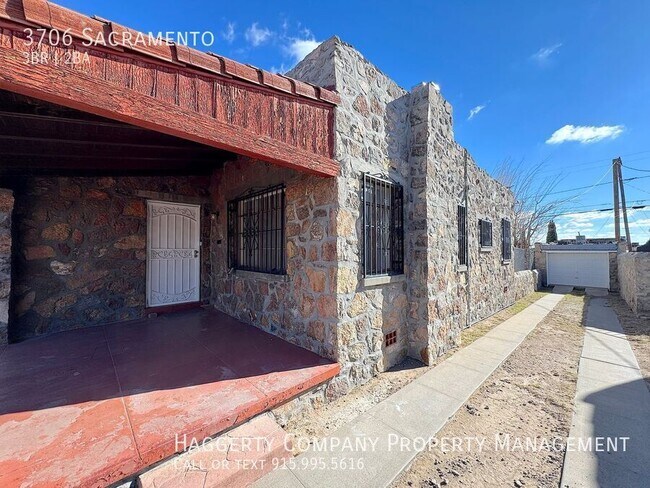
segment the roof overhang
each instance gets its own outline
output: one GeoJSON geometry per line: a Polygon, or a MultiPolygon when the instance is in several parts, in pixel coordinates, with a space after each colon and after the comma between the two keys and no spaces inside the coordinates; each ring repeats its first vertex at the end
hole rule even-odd
{"type": "Polygon", "coordinates": [[[334,109],[340,98],[334,92],[182,46],[164,42],[154,45],[122,42],[127,38],[134,39],[138,32],[108,21],[88,17],[43,0],[0,0],[0,88],[61,105],[298,170],[324,176],[336,176],[340,166],[333,159],[333,139],[334,109]],[[24,28],[40,28],[69,34],[65,44],[49,42],[47,34],[43,43],[30,45],[24,28]],[[95,40],[111,38],[115,41],[102,43],[95,40]]]}

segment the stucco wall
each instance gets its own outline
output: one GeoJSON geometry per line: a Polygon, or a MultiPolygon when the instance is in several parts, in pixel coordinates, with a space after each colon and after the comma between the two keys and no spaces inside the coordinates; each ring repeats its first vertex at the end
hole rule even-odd
{"type": "MultiPolygon", "coordinates": [[[[146,199],[137,195],[138,191],[162,192],[181,202],[184,196],[208,199],[209,177],[159,177],[24,177],[13,180],[15,193],[13,263],[13,279],[9,334],[12,341],[37,335],[93,325],[142,317],[145,312],[146,225],[146,199]]],[[[202,253],[202,298],[209,297],[210,263],[207,250],[202,253]]],[[[206,246],[209,242],[208,208],[204,205],[202,240],[206,246]]]]}
{"type": "Polygon", "coordinates": [[[636,315],[643,316],[650,316],[650,253],[646,252],[636,252],[632,253],[624,252],[618,255],[618,278],[621,296],[622,296],[636,315]]]}

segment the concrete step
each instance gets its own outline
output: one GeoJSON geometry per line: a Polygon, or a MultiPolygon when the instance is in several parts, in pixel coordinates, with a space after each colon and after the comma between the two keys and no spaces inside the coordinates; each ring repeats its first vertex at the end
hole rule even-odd
{"type": "Polygon", "coordinates": [[[195,442],[188,435],[187,442],[190,448],[186,451],[167,460],[139,476],[138,486],[144,488],[193,488],[197,487],[210,488],[225,487],[232,488],[247,487],[291,457],[291,443],[284,430],[276,423],[272,414],[265,413],[226,433],[204,442],[199,439],[195,442]]]}

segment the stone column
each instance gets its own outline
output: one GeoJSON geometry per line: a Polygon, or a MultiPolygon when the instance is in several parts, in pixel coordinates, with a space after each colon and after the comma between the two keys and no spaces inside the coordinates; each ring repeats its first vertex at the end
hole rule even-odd
{"type": "Polygon", "coordinates": [[[12,243],[11,232],[11,215],[14,204],[13,191],[5,189],[0,189],[0,345],[8,342],[9,303],[11,287],[11,247],[12,243]]]}
{"type": "Polygon", "coordinates": [[[450,243],[455,245],[456,239],[444,239],[449,230],[441,227],[442,220],[455,227],[455,203],[451,215],[447,208],[450,198],[447,193],[455,195],[462,189],[462,179],[457,182],[458,189],[448,190],[444,185],[451,171],[457,172],[458,168],[451,168],[455,163],[453,137],[451,130],[451,107],[440,95],[438,87],[432,83],[418,85],[411,91],[409,152],[410,180],[408,214],[406,218],[409,310],[409,355],[428,364],[451,346],[458,328],[458,313],[449,297],[449,283],[455,283],[461,279],[447,263],[451,254],[450,243]]]}
{"type": "Polygon", "coordinates": [[[427,85],[421,85],[413,89],[411,96],[410,119],[409,162],[411,174],[406,222],[406,246],[408,285],[409,315],[408,319],[409,329],[409,355],[429,364],[432,359],[432,355],[429,349],[430,326],[428,305],[429,297],[427,282],[429,273],[428,258],[430,242],[428,231],[428,188],[431,184],[427,169],[429,150],[428,144],[431,137],[429,99],[431,87],[427,85]]]}
{"type": "MultiPolygon", "coordinates": [[[[464,201],[464,149],[454,141],[451,106],[442,96],[436,84],[429,83],[417,86],[411,92],[409,154],[409,163],[411,175],[407,225],[409,296],[409,354],[427,364],[431,364],[435,359],[459,342],[461,329],[466,322],[467,308],[467,272],[461,271],[458,265],[457,206],[464,201]]],[[[473,169],[473,180],[486,179],[478,170],[473,169]]]]}

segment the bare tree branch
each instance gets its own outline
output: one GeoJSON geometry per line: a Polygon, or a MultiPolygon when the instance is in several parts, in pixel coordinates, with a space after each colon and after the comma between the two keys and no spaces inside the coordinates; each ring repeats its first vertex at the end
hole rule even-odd
{"type": "Polygon", "coordinates": [[[530,248],[534,241],[540,238],[548,222],[562,212],[569,199],[563,198],[553,198],[552,193],[563,176],[558,174],[544,177],[542,170],[546,165],[545,160],[535,165],[528,165],[524,161],[514,162],[510,159],[506,159],[500,164],[495,173],[495,178],[511,189],[515,197],[515,215],[512,227],[514,246],[525,249],[530,248]]]}

